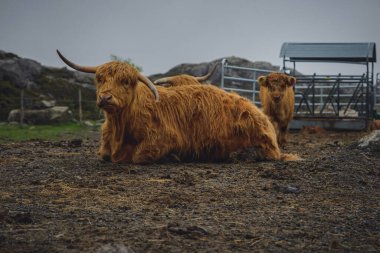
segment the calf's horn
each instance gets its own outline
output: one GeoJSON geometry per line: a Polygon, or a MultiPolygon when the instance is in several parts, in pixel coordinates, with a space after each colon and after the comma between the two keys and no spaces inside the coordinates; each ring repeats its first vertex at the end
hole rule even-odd
{"type": "Polygon", "coordinates": [[[69,66],[74,69],[82,72],[91,73],[95,73],[97,68],[98,67],[94,67],[82,66],[78,65],[70,61],[61,54],[59,50],[56,50],[57,53],[62,60],[64,62],[69,66]]]}

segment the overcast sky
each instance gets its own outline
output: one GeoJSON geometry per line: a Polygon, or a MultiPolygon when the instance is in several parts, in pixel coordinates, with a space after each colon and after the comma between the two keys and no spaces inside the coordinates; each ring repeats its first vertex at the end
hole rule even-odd
{"type": "MultiPolygon", "coordinates": [[[[282,65],[282,60],[278,57],[283,42],[374,42],[380,45],[380,0],[123,0],[0,0],[0,49],[15,53],[22,57],[34,59],[45,65],[60,67],[64,66],[55,53],[55,49],[59,49],[70,59],[81,65],[98,65],[110,60],[110,54],[132,59],[135,64],[143,67],[145,74],[163,73],[180,63],[197,63],[210,61],[221,57],[236,56],[253,61],[268,61],[275,65],[282,65]]],[[[353,71],[364,72],[364,68],[347,65],[340,67],[327,64],[300,64],[299,71],[306,73],[334,74],[336,70],[343,73],[353,71]]],[[[375,72],[380,72],[379,64],[375,64],[375,72]]]]}

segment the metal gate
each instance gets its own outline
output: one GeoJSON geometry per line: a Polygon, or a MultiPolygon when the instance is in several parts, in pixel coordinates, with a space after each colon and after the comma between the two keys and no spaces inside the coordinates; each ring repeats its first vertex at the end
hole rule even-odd
{"type": "MultiPolygon", "coordinates": [[[[374,88],[374,96],[375,106],[380,107],[380,73],[377,73],[376,76],[376,82],[374,88]]],[[[380,108],[377,108],[378,111],[376,112],[380,113],[380,108]]]]}
{"type": "Polygon", "coordinates": [[[230,65],[226,59],[222,59],[221,78],[221,88],[227,91],[232,91],[237,93],[247,98],[252,100],[252,102],[258,106],[262,106],[259,99],[259,86],[257,80],[258,77],[262,75],[267,75],[273,71],[261,69],[252,68],[237,66],[230,65]],[[241,74],[241,76],[237,73],[238,70],[241,74]]]}
{"type": "Polygon", "coordinates": [[[367,84],[367,78],[365,74],[358,76],[339,75],[333,76],[324,76],[315,74],[311,75],[296,76],[297,80],[296,91],[296,103],[295,114],[298,116],[341,117],[352,117],[369,116],[370,112],[370,88],[367,84]]]}
{"type": "MultiPolygon", "coordinates": [[[[295,87],[295,114],[293,122],[291,124],[291,128],[298,129],[305,125],[321,125],[326,128],[335,129],[349,129],[360,130],[365,129],[368,125],[368,121],[372,116],[373,107],[377,102],[380,106],[380,94],[373,91],[380,87],[377,86],[373,87],[367,83],[373,83],[368,78],[366,74],[358,75],[315,75],[303,75],[295,76],[297,80],[295,87]]],[[[274,71],[236,66],[229,65],[227,60],[223,58],[221,73],[221,88],[227,91],[233,91],[252,100],[253,103],[260,107],[261,105],[259,98],[259,86],[257,82],[257,78],[262,75],[267,75],[274,71]],[[237,75],[238,70],[241,76],[237,75]]],[[[380,78],[378,74],[376,78],[380,78]]]]}

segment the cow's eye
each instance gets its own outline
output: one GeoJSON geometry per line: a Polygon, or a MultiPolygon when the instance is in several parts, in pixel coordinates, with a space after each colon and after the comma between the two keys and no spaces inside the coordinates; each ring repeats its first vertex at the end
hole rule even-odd
{"type": "Polygon", "coordinates": [[[125,86],[129,85],[129,79],[125,78],[124,80],[124,78],[120,80],[120,83],[123,85],[127,85],[125,86]]]}
{"type": "Polygon", "coordinates": [[[100,83],[104,83],[104,78],[101,76],[96,76],[96,79],[97,83],[102,84],[100,83]]]}

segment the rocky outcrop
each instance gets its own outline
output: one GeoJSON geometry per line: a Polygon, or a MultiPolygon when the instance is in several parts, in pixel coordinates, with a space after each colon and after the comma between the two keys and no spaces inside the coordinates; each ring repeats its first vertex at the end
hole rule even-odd
{"type": "Polygon", "coordinates": [[[42,66],[41,64],[36,61],[30,59],[22,58],[14,54],[10,53],[0,50],[0,80],[8,81],[13,84],[19,88],[24,88],[37,89],[40,87],[39,80],[42,74],[48,78],[63,78],[69,81],[74,85],[79,85],[93,88],[93,79],[94,75],[73,71],[68,70],[65,68],[61,69],[42,66]]]}
{"type": "MultiPolygon", "coordinates": [[[[72,112],[78,107],[78,89],[81,89],[82,96],[82,100],[87,101],[95,100],[95,96],[94,75],[70,70],[66,68],[56,68],[44,66],[34,60],[22,58],[12,53],[6,52],[0,50],[0,121],[7,120],[10,111],[20,107],[21,95],[21,89],[24,90],[24,103],[25,110],[48,109],[45,107],[62,106],[68,106],[72,112]]],[[[91,114],[93,118],[97,118],[98,112],[96,107],[87,102],[84,109],[91,111],[86,114],[91,114]]],[[[33,110],[30,115],[36,115],[33,110]]]]}
{"type": "Polygon", "coordinates": [[[11,82],[19,88],[37,88],[38,86],[35,81],[35,80],[41,72],[42,68],[41,64],[33,60],[21,58],[16,55],[2,51],[0,49],[0,80],[3,80],[11,82]]]}

